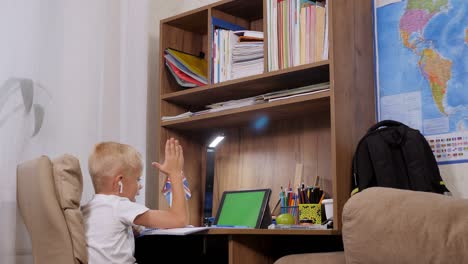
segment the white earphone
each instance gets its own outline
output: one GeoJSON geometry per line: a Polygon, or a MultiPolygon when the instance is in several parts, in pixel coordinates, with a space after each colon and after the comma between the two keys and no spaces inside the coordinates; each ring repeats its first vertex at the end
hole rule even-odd
{"type": "Polygon", "coordinates": [[[123,185],[121,181],[118,182],[119,188],[119,193],[122,193],[123,191],[123,185]]]}

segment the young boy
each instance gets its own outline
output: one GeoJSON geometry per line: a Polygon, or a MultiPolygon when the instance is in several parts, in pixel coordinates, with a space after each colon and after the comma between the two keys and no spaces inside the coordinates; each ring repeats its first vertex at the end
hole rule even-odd
{"type": "Polygon", "coordinates": [[[81,208],[84,218],[86,235],[88,244],[89,263],[135,263],[134,252],[134,238],[131,226],[138,225],[149,227],[167,228],[184,227],[188,221],[183,184],[183,178],[182,171],[184,162],[183,151],[178,141],[172,138],[166,141],[165,152],[165,160],[163,164],[153,162],[152,164],[171,178],[173,196],[172,207],[167,210],[150,210],[145,206],[135,203],[135,197],[142,187],[139,182],[142,170],[141,156],[135,149],[128,145],[112,142],[104,142],[96,145],[93,152],[89,158],[89,170],[96,194],[92,200],[81,208]]]}

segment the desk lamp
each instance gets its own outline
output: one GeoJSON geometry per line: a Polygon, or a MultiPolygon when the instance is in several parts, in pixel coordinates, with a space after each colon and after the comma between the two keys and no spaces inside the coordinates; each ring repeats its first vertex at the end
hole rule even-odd
{"type": "Polygon", "coordinates": [[[212,217],[213,195],[214,170],[215,166],[215,148],[225,137],[221,134],[216,136],[212,142],[209,145],[206,150],[207,151],[206,156],[206,166],[205,189],[205,196],[204,207],[203,222],[205,226],[210,226],[214,223],[214,218],[212,217]]]}

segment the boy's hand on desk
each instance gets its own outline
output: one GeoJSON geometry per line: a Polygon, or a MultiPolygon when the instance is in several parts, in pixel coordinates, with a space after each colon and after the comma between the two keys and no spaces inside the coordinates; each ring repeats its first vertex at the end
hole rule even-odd
{"type": "Polygon", "coordinates": [[[184,163],[183,150],[178,141],[173,138],[166,141],[165,152],[165,159],[163,165],[157,162],[153,162],[152,165],[156,167],[164,173],[170,176],[172,180],[182,180],[183,178],[182,171],[184,163]]]}

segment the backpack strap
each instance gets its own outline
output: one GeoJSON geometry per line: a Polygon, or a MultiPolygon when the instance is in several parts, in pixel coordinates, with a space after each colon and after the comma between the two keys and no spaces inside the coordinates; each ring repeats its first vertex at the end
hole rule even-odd
{"type": "Polygon", "coordinates": [[[368,129],[367,133],[373,132],[382,127],[389,127],[402,126],[406,126],[406,125],[400,122],[393,120],[384,120],[379,122],[370,128],[368,129]]]}

